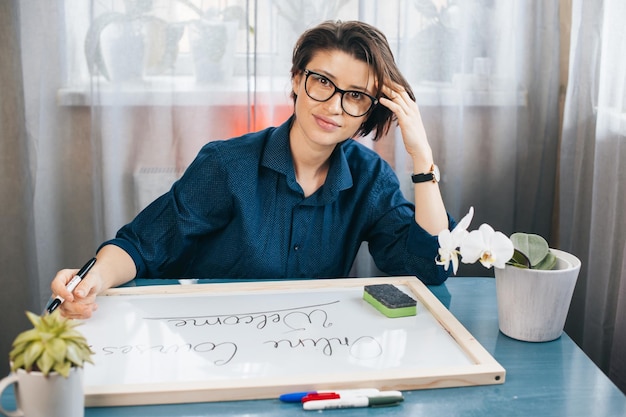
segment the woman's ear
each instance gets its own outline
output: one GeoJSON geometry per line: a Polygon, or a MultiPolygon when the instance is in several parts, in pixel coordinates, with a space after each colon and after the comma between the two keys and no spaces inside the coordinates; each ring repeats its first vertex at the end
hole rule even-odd
{"type": "Polygon", "coordinates": [[[298,92],[302,78],[303,72],[300,71],[295,75],[292,77],[292,91],[296,96],[298,93],[298,92]]]}

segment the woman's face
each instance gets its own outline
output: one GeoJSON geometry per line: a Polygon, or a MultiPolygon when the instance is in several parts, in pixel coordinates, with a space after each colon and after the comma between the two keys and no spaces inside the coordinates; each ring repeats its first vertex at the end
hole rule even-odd
{"type": "MultiPolygon", "coordinates": [[[[318,101],[311,98],[305,90],[306,74],[301,73],[293,77],[292,87],[297,96],[295,103],[295,119],[291,134],[291,140],[303,141],[308,142],[309,146],[334,148],[335,145],[354,135],[365,120],[369,113],[359,117],[353,117],[345,112],[341,105],[342,95],[337,91],[328,101],[318,101]]],[[[373,73],[367,64],[342,51],[335,50],[331,51],[320,51],[316,53],[306,67],[306,70],[322,75],[321,81],[317,75],[309,75],[313,77],[309,82],[309,93],[313,82],[322,82],[328,88],[333,88],[326,80],[331,81],[338,89],[363,92],[373,96],[375,91],[374,78],[373,73]]],[[[344,100],[344,106],[349,105],[347,96],[344,100]]],[[[366,96],[362,98],[369,100],[366,96]]]]}

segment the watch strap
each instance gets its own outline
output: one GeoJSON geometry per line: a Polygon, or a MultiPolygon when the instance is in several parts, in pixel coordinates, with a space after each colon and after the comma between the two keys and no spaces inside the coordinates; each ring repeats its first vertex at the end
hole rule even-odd
{"type": "Polygon", "coordinates": [[[434,180],[434,173],[432,172],[427,172],[429,173],[412,174],[411,178],[413,183],[418,183],[432,181],[434,180]]]}
{"type": "Polygon", "coordinates": [[[415,183],[429,182],[430,181],[437,183],[440,179],[440,174],[437,165],[433,164],[431,167],[430,172],[417,174],[412,174],[412,182],[415,183]]]}

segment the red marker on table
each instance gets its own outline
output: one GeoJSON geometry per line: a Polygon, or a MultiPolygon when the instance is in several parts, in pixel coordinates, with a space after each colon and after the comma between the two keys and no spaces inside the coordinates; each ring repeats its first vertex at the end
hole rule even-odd
{"type": "Polygon", "coordinates": [[[315,390],[300,392],[296,392],[288,393],[280,395],[279,399],[284,402],[296,402],[300,403],[307,395],[322,394],[335,394],[340,396],[343,395],[374,395],[380,392],[375,388],[362,388],[360,389],[351,389],[329,390],[321,390],[319,391],[315,390]]]}
{"type": "Polygon", "coordinates": [[[302,403],[310,401],[322,400],[337,399],[341,398],[340,394],[339,394],[335,392],[319,392],[314,393],[309,393],[302,398],[301,401],[302,403]]]}

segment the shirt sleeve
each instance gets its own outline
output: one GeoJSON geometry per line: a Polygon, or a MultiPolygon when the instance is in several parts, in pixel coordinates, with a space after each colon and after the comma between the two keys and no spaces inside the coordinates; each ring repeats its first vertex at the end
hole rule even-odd
{"type": "MultiPolygon", "coordinates": [[[[439,245],[437,236],[430,234],[417,224],[414,219],[415,211],[414,205],[405,199],[399,187],[399,180],[388,164],[377,177],[371,192],[370,209],[372,226],[367,237],[370,252],[378,268],[389,275],[414,275],[426,284],[442,284],[452,272],[451,267],[447,272],[443,267],[436,264],[439,245]]],[[[455,225],[455,221],[448,214],[448,226],[451,230],[455,225]]]]}
{"type": "Polygon", "coordinates": [[[172,187],[169,191],[157,199],[136,216],[134,220],[120,229],[115,238],[106,242],[102,245],[113,244],[122,248],[129,254],[135,263],[138,277],[148,278],[153,277],[184,277],[189,265],[197,255],[197,246],[198,238],[222,227],[228,222],[231,211],[232,200],[227,191],[226,178],[218,149],[209,143],[200,152],[181,178],[172,187]],[[199,198],[199,196],[209,196],[212,198],[199,198]]]}

